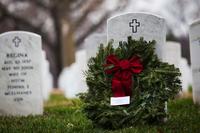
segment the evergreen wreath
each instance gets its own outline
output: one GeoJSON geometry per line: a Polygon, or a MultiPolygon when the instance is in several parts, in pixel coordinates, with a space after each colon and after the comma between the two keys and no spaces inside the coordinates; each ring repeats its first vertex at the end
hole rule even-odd
{"type": "Polygon", "coordinates": [[[80,94],[80,98],[83,100],[84,104],[83,111],[86,115],[93,123],[96,126],[109,129],[114,129],[132,126],[139,124],[149,124],[162,122],[167,116],[167,112],[165,110],[165,102],[170,100],[174,98],[181,88],[181,83],[179,79],[180,73],[179,69],[174,67],[174,65],[170,65],[167,63],[160,61],[155,53],[155,46],[156,42],[154,40],[148,42],[141,38],[138,40],[134,40],[130,37],[128,37],[128,41],[119,42],[119,46],[115,49],[112,44],[113,42],[111,40],[105,48],[102,43],[99,48],[99,51],[96,56],[91,58],[88,63],[88,71],[85,72],[86,76],[86,81],[89,88],[87,93],[80,94]],[[142,65],[142,71],[140,71],[136,74],[132,74],[131,94],[130,104],[121,106],[110,106],[110,99],[113,95],[112,88],[112,79],[114,78],[114,74],[106,72],[108,70],[114,67],[110,65],[106,65],[109,56],[113,56],[114,55],[121,60],[125,60],[130,59],[134,57],[140,58],[142,65]],[[110,67],[109,69],[106,67],[110,67]]]}

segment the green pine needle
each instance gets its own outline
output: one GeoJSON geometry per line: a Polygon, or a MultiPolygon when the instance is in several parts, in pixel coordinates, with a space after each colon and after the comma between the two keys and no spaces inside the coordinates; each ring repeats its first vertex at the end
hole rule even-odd
{"type": "Polygon", "coordinates": [[[152,41],[148,42],[141,38],[138,40],[134,40],[130,37],[128,37],[128,41],[122,42],[119,43],[119,47],[115,49],[113,47],[113,41],[109,42],[107,46],[100,45],[98,53],[96,57],[91,58],[88,64],[88,70],[86,73],[86,81],[89,88],[87,93],[80,94],[80,98],[85,102],[83,110],[87,117],[92,120],[95,126],[104,128],[115,129],[124,127],[128,127],[140,124],[150,124],[162,122],[168,116],[164,109],[165,107],[165,102],[169,100],[174,98],[181,89],[181,82],[179,79],[180,73],[179,69],[174,67],[174,65],[170,65],[164,62],[161,62],[155,53],[155,46],[156,42],[152,41]],[[111,84],[112,76],[105,75],[103,64],[104,66],[106,57],[111,54],[115,54],[119,59],[130,59],[133,55],[137,55],[141,58],[144,68],[144,70],[139,74],[133,76],[133,81],[131,101],[130,105],[124,106],[110,106],[110,97],[112,97],[111,84]]]}

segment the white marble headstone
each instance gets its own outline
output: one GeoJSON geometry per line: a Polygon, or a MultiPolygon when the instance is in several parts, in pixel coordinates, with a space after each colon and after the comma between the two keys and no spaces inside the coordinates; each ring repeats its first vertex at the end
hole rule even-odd
{"type": "MultiPolygon", "coordinates": [[[[137,40],[141,37],[145,38],[144,39],[144,40],[149,41],[155,40],[156,42],[156,52],[159,58],[162,59],[163,59],[163,45],[165,45],[166,41],[166,24],[165,19],[151,14],[143,13],[127,13],[129,14],[125,14],[121,15],[111,18],[107,21],[107,41],[110,41],[112,38],[114,41],[114,46],[118,46],[119,41],[127,41],[127,37],[131,35],[133,39],[137,39],[137,40]]],[[[126,104],[129,104],[128,99],[126,104]]],[[[167,111],[167,106],[164,107],[166,108],[165,110],[167,111]]],[[[111,104],[112,102],[112,97],[111,99],[111,104]]]]}
{"type": "Polygon", "coordinates": [[[162,59],[162,46],[165,44],[166,40],[166,24],[165,19],[162,18],[151,14],[141,13],[127,13],[129,14],[125,14],[121,15],[111,18],[107,21],[107,38],[109,42],[111,40],[109,39],[114,39],[114,43],[117,47],[120,40],[121,41],[127,41],[127,37],[131,35],[133,39],[138,39],[141,37],[143,37],[146,41],[150,41],[155,40],[156,42],[156,52],[158,55],[158,57],[162,59]]]}
{"type": "Polygon", "coordinates": [[[187,93],[189,90],[189,86],[192,85],[192,73],[191,68],[188,64],[187,59],[183,58],[181,58],[179,69],[180,69],[181,75],[180,79],[182,82],[182,91],[187,93]]]}
{"type": "Polygon", "coordinates": [[[200,105],[200,20],[198,20],[196,21],[190,25],[189,35],[190,37],[190,49],[191,63],[192,71],[193,83],[192,88],[193,86],[193,99],[195,103],[199,103],[200,105]]]}
{"type": "Polygon", "coordinates": [[[167,45],[164,45],[163,50],[163,61],[168,62],[170,64],[174,64],[176,68],[177,67],[181,66],[180,65],[181,57],[181,48],[180,43],[176,42],[169,41],[165,44],[167,45]]]}
{"type": "MultiPolygon", "coordinates": [[[[151,14],[141,13],[129,13],[121,15],[110,18],[107,22],[107,41],[110,41],[112,38],[114,41],[114,47],[117,47],[120,41],[127,41],[128,36],[130,36],[134,39],[138,40],[143,36],[144,40],[149,41],[155,40],[156,42],[156,52],[159,58],[162,59],[163,57],[163,52],[162,54],[163,46],[166,41],[166,24],[165,19],[162,18],[151,14]]],[[[117,105],[130,104],[130,100],[125,97],[119,99],[115,98],[115,101],[118,103],[113,104],[113,98],[112,96],[110,101],[111,105],[117,105]],[[120,101],[125,101],[122,103],[118,101],[120,101]]]]}
{"type": "Polygon", "coordinates": [[[59,88],[61,88],[64,92],[65,97],[70,98],[76,98],[77,96],[77,94],[81,93],[86,92],[88,88],[87,87],[84,74],[84,70],[85,72],[87,68],[86,54],[86,50],[84,49],[80,50],[78,50],[75,55],[76,62],[71,65],[71,66],[64,69],[63,70],[60,75],[59,78],[59,88]]]}
{"type": "Polygon", "coordinates": [[[184,92],[188,92],[188,89],[191,84],[191,69],[188,64],[186,59],[181,57],[181,47],[180,43],[171,41],[168,41],[165,46],[164,44],[163,52],[164,56],[163,57],[163,61],[168,62],[170,64],[174,64],[177,69],[178,67],[181,73],[181,75],[180,79],[182,83],[182,91],[184,92]]]}
{"type": "Polygon", "coordinates": [[[49,62],[46,58],[46,52],[44,51],[42,51],[42,66],[41,64],[42,68],[41,67],[42,71],[42,88],[43,94],[43,98],[46,102],[48,100],[53,88],[53,77],[51,73],[50,72],[50,67],[49,62]]]}
{"type": "Polygon", "coordinates": [[[22,115],[22,116],[43,114],[43,104],[41,84],[41,61],[42,57],[41,42],[41,37],[38,35],[33,33],[20,31],[15,31],[11,32],[4,33],[0,35],[0,87],[1,85],[0,92],[0,115],[22,115]]]}
{"type": "Polygon", "coordinates": [[[100,44],[104,44],[105,45],[107,43],[106,34],[94,34],[85,39],[84,44],[84,48],[86,49],[87,59],[88,60],[92,57],[96,56],[97,51],[98,53],[98,49],[100,45],[100,44]]]}

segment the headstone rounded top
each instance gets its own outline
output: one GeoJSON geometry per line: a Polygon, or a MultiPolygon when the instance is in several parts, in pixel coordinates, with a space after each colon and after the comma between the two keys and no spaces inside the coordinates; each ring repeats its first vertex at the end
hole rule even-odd
{"type": "Polygon", "coordinates": [[[177,67],[181,66],[180,65],[181,55],[181,46],[179,42],[172,41],[168,41],[167,41],[165,46],[164,44],[164,48],[165,50],[163,51],[164,57],[163,55],[163,60],[164,62],[168,62],[170,64],[174,64],[176,68],[177,67]]]}
{"type": "MultiPolygon", "coordinates": [[[[100,38],[106,38],[106,34],[102,34],[102,33],[96,33],[89,36],[89,37],[86,38],[84,41],[84,44],[86,46],[88,41],[90,42],[90,40],[93,40],[96,39],[96,40],[100,38]]],[[[102,40],[102,42],[100,42],[100,43],[104,43],[106,41],[102,40]]],[[[99,42],[98,43],[99,43],[99,42]]],[[[95,45],[95,44],[94,45],[95,45]]]]}
{"type": "MultiPolygon", "coordinates": [[[[0,38],[6,42],[1,44],[1,45],[5,45],[13,43],[15,45],[10,45],[13,46],[18,47],[24,45],[24,46],[29,47],[29,46],[33,48],[33,47],[35,48],[39,48],[39,50],[42,46],[41,41],[41,36],[35,33],[30,32],[26,31],[11,31],[7,32],[0,34],[0,38]],[[29,45],[32,44],[34,45],[29,45]],[[22,45],[20,45],[21,43],[22,45]]],[[[28,48],[27,50],[31,50],[32,49],[28,48]]],[[[26,47],[22,47],[20,48],[24,48],[26,47]]]]}
{"type": "Polygon", "coordinates": [[[181,54],[180,51],[181,53],[181,44],[178,42],[172,41],[168,41],[167,40],[166,45],[163,46],[165,46],[165,50],[169,53],[170,50],[170,52],[174,50],[176,51],[176,54],[179,54],[177,57],[182,55],[181,54]]]}
{"type": "Polygon", "coordinates": [[[200,38],[200,34],[199,36],[200,32],[200,19],[195,20],[190,26],[189,29],[190,42],[199,40],[200,38]]]}
{"type": "Polygon", "coordinates": [[[174,47],[181,47],[179,42],[173,41],[167,41],[167,44],[174,47]]]}
{"type": "Polygon", "coordinates": [[[98,33],[100,34],[93,34],[89,36],[89,37],[85,39],[84,43],[84,47],[86,50],[87,58],[87,62],[91,57],[96,56],[97,50],[98,52],[98,46],[99,48],[100,44],[106,45],[106,40],[107,42],[106,37],[107,39],[106,34],[102,34],[98,33]]]}
{"type": "Polygon", "coordinates": [[[153,14],[145,12],[128,12],[130,13],[120,14],[119,14],[115,16],[109,18],[108,21],[112,19],[124,16],[138,15],[141,16],[149,16],[162,19],[165,20],[162,16],[155,14],[153,14]]]}
{"type": "Polygon", "coordinates": [[[145,39],[143,40],[150,41],[155,40],[156,42],[156,52],[158,55],[158,57],[162,58],[162,45],[164,45],[166,40],[166,23],[165,19],[157,15],[152,14],[148,13],[136,12],[138,13],[128,13],[116,16],[109,19],[108,18],[107,25],[107,41],[110,41],[112,38],[114,41],[114,43],[113,43],[115,47],[118,45],[119,41],[126,41],[128,36],[131,36],[132,38],[137,40],[142,37],[145,39]]]}
{"type": "Polygon", "coordinates": [[[195,25],[200,25],[200,18],[195,20],[190,24],[190,27],[197,26],[195,25]]]}
{"type": "Polygon", "coordinates": [[[34,35],[41,38],[41,36],[35,33],[30,32],[26,31],[7,31],[9,32],[5,32],[1,34],[0,33],[0,37],[3,36],[5,36],[9,34],[26,34],[34,36],[34,35]]]}

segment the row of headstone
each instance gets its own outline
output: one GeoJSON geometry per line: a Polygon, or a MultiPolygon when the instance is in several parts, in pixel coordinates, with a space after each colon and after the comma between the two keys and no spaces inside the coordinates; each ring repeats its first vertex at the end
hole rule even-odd
{"type": "MultiPolygon", "coordinates": [[[[88,61],[91,56],[92,58],[96,54],[99,44],[105,44],[112,39],[114,39],[114,43],[112,44],[118,44],[119,41],[127,40],[127,36],[131,36],[135,39],[140,39],[138,38],[143,37],[146,41],[154,40],[157,42],[156,51],[159,57],[162,58],[162,45],[165,44],[166,36],[166,26],[165,21],[163,18],[149,14],[139,13],[128,13],[130,14],[121,15],[116,17],[110,18],[107,22],[107,37],[106,34],[95,34],[86,39],[84,43],[84,50],[82,51],[86,50],[86,60],[88,61]]],[[[69,98],[74,98],[78,93],[82,92],[83,83],[78,84],[81,76],[82,78],[83,76],[82,66],[86,66],[87,62],[83,62],[84,55],[82,54],[80,57],[80,59],[76,59],[76,63],[75,63],[71,66],[69,68],[65,68],[62,73],[59,80],[59,87],[64,89],[65,95],[65,96],[69,98]],[[85,63],[84,65],[81,65],[80,62],[85,63]],[[78,66],[79,63],[79,68],[78,66]]],[[[87,89],[87,85],[84,85],[86,89],[87,89]]],[[[79,51],[76,53],[79,54],[79,51]]],[[[116,45],[113,46],[116,47],[116,45]]]]}
{"type": "MultiPolygon", "coordinates": [[[[23,115],[25,116],[30,114],[34,115],[43,113],[43,99],[49,98],[48,95],[43,95],[46,91],[46,94],[51,91],[45,86],[45,80],[49,75],[44,69],[49,67],[47,62],[45,67],[44,54],[42,56],[41,39],[39,35],[27,32],[9,32],[0,35],[0,82],[1,86],[0,93],[0,115],[23,115]]],[[[131,13],[127,14],[114,17],[108,20],[107,27],[107,36],[103,35],[98,38],[97,36],[92,39],[86,40],[86,47],[92,47],[87,50],[82,50],[76,53],[76,62],[70,68],[66,69],[60,77],[60,88],[68,88],[65,92],[66,97],[75,97],[80,92],[85,92],[87,89],[84,76],[82,71],[87,70],[86,63],[90,56],[94,56],[100,43],[104,43],[105,45],[106,40],[114,39],[114,44],[118,44],[118,41],[125,40],[130,36],[135,39],[142,37],[147,41],[154,40],[157,42],[156,47],[156,52],[161,60],[165,60],[165,54],[164,50],[166,46],[166,26],[165,21],[163,18],[149,14],[139,13],[131,13]],[[63,76],[68,74],[68,77],[63,76]]],[[[200,94],[198,81],[200,77],[200,63],[198,60],[199,40],[200,27],[199,22],[192,24],[190,32],[191,52],[192,68],[194,85],[193,92],[195,101],[199,101],[200,94]]],[[[174,56],[180,59],[180,53],[177,52],[174,56]]],[[[172,60],[176,66],[178,65],[175,59],[166,59],[167,60],[172,60]]],[[[46,82],[51,82],[51,77],[50,80],[46,82]]]]}
{"type": "Polygon", "coordinates": [[[38,115],[43,113],[43,100],[47,100],[50,92],[53,87],[52,82],[53,84],[52,77],[49,71],[49,64],[47,60],[46,61],[46,56],[44,51],[42,51],[41,38],[39,35],[33,33],[21,31],[15,31],[11,32],[7,32],[0,35],[0,87],[1,85],[0,92],[0,115],[20,115],[24,116],[31,115],[38,115]]]}
{"type": "Polygon", "coordinates": [[[180,43],[176,42],[169,41],[168,43],[167,41],[165,46],[164,44],[163,50],[164,48],[163,53],[163,61],[168,62],[170,64],[174,64],[175,66],[175,67],[179,68],[180,72],[181,72],[181,76],[180,78],[182,82],[182,91],[186,93],[188,92],[188,89],[189,87],[192,83],[192,78],[191,69],[187,62],[187,60],[185,58],[181,57],[181,47],[180,43]]]}
{"type": "Polygon", "coordinates": [[[61,88],[67,98],[76,98],[79,93],[85,92],[87,91],[87,87],[85,79],[84,72],[85,71],[87,70],[87,63],[90,58],[95,56],[97,52],[98,48],[101,43],[104,44],[106,44],[106,35],[104,34],[96,34],[89,36],[84,42],[84,48],[80,50],[77,51],[75,55],[75,60],[76,62],[71,65],[72,66],[66,68],[62,71],[60,76],[59,79],[59,88],[61,88]]]}
{"type": "MultiPolygon", "coordinates": [[[[86,60],[88,61],[90,57],[96,56],[97,49],[100,43],[106,44],[110,39],[114,39],[115,48],[118,42],[127,39],[127,36],[132,36],[132,38],[137,39],[141,37],[148,41],[153,40],[157,42],[156,48],[156,52],[160,59],[174,65],[179,68],[182,74],[181,79],[182,81],[183,91],[187,92],[188,88],[191,83],[191,72],[190,68],[187,63],[187,60],[181,57],[181,47],[179,43],[173,42],[166,42],[166,27],[165,20],[161,17],[150,14],[140,13],[129,13],[124,15],[120,15],[109,19],[107,23],[107,36],[104,34],[94,34],[87,38],[84,43],[84,48],[86,51],[85,55],[82,54],[79,58],[77,56],[76,62],[71,67],[64,69],[60,77],[60,87],[63,88],[66,97],[70,98],[74,98],[77,94],[86,90],[87,89],[82,89],[83,83],[78,84],[80,79],[82,79],[83,72],[81,73],[82,68],[82,66],[85,66],[87,62],[83,62],[83,57],[84,59],[86,55],[86,60]],[[85,63],[85,65],[81,64],[80,62],[85,63]],[[79,63],[79,68],[78,66],[79,63]]],[[[81,53],[78,50],[77,55],[81,53]]]]}
{"type": "Polygon", "coordinates": [[[169,51],[164,48],[170,49],[172,49],[171,48],[170,44],[166,45],[165,41],[166,39],[166,35],[165,20],[162,18],[153,15],[140,13],[136,13],[132,14],[127,14],[114,17],[108,20],[108,24],[107,37],[108,40],[113,39],[115,40],[116,44],[121,40],[125,40],[127,36],[132,36],[132,38],[137,39],[142,36],[145,40],[155,40],[157,43],[156,47],[156,51],[158,55],[162,60],[166,60],[166,53],[162,51],[172,52],[172,56],[171,57],[167,57],[167,60],[171,60],[175,66],[178,66],[178,62],[180,62],[179,67],[182,67],[187,69],[188,70],[181,69],[183,70],[180,69],[183,75],[181,79],[183,81],[187,80],[186,86],[184,83],[183,87],[187,88],[190,83],[192,82],[193,91],[193,99],[195,103],[200,103],[200,60],[198,59],[200,55],[200,20],[198,20],[191,24],[189,33],[190,37],[190,49],[191,59],[192,73],[193,81],[191,81],[191,77],[190,79],[191,74],[190,69],[185,59],[180,59],[180,54],[181,56],[180,50],[180,46],[176,45],[172,47],[179,50],[175,50],[176,52],[169,51]],[[175,58],[177,59],[173,59],[173,57],[175,58]]]}

